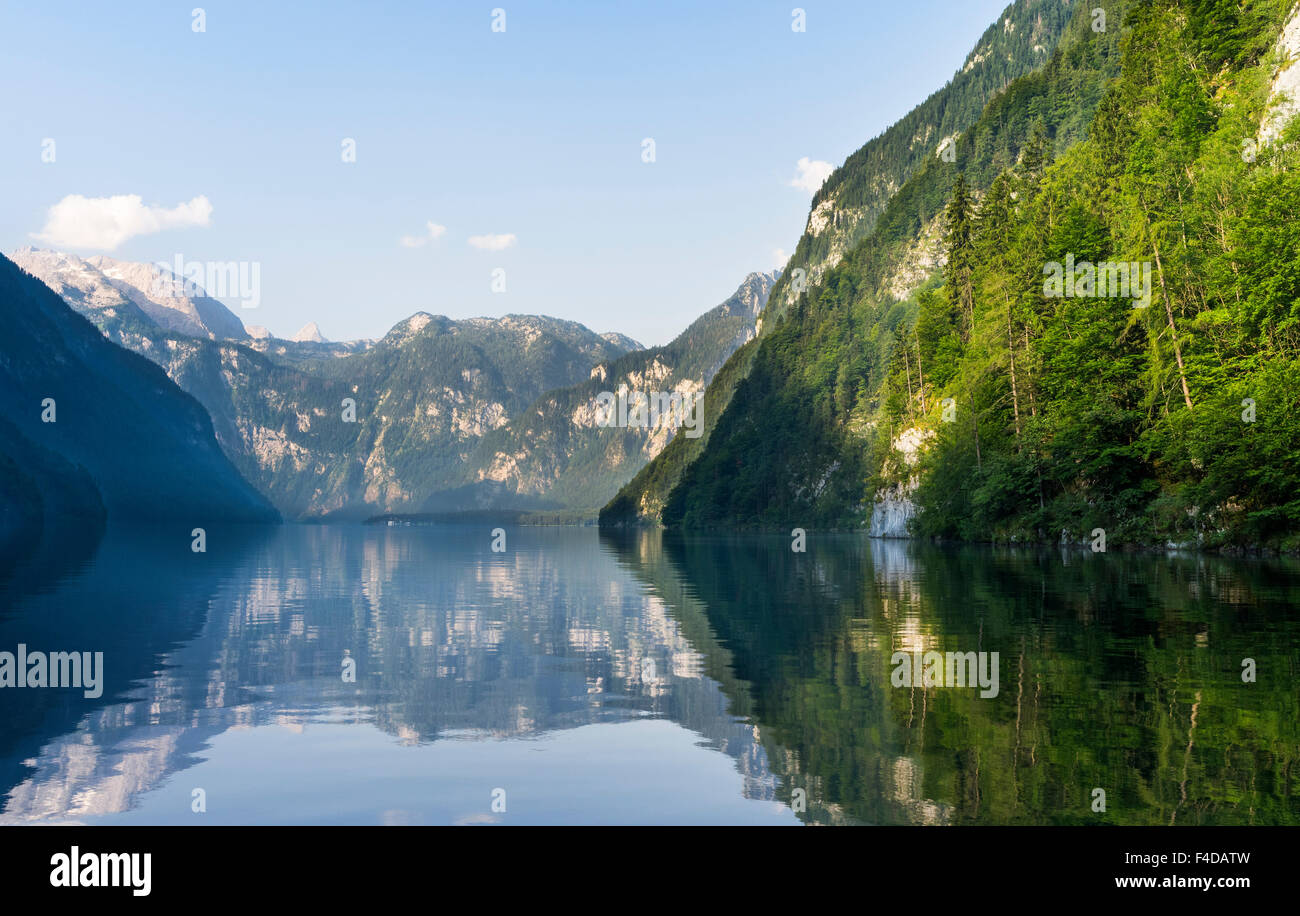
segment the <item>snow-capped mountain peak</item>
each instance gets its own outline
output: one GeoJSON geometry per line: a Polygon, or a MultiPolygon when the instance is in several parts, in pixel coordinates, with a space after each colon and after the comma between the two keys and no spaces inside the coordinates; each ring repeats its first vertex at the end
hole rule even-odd
{"type": "Polygon", "coordinates": [[[86,307],[98,309],[112,308],[168,330],[202,338],[244,340],[249,338],[241,320],[224,305],[201,290],[192,297],[176,294],[180,289],[172,272],[159,265],[119,260],[100,255],[85,259],[71,253],[26,247],[11,253],[10,259],[66,299],[86,307]]]}

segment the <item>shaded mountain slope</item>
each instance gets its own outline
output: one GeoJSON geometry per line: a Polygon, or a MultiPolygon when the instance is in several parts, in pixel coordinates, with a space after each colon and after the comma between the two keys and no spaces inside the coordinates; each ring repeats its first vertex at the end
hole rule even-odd
{"type": "Polygon", "coordinates": [[[218,448],[207,413],[152,363],[113,344],[41,282],[0,257],[0,318],[6,330],[0,339],[0,441],[10,473],[2,477],[0,504],[16,517],[32,518],[34,505],[63,514],[99,515],[102,507],[112,517],[177,520],[184,526],[200,526],[220,521],[268,521],[278,514],[240,475],[218,448]]]}

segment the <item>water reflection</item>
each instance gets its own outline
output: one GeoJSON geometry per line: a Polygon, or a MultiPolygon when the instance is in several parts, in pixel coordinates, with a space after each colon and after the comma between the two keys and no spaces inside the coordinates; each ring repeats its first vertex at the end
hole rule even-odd
{"type": "Polygon", "coordinates": [[[791,552],[789,538],[612,538],[630,566],[703,608],[731,669],[743,684],[744,708],[762,727],[784,800],[803,787],[811,819],[839,822],[952,824],[957,823],[1293,824],[1300,821],[1300,803],[1292,779],[1300,749],[1296,680],[1300,658],[1300,577],[1294,564],[1185,556],[1160,557],[1031,550],[948,549],[821,534],[805,555],[791,552]],[[1002,688],[996,697],[981,700],[978,689],[892,686],[894,652],[999,652],[1002,688]],[[1242,680],[1244,659],[1253,659],[1258,677],[1252,684],[1242,680]],[[1093,810],[1097,788],[1105,791],[1105,811],[1093,810]]]}
{"type": "Polygon", "coordinates": [[[203,788],[211,821],[348,822],[606,821],[795,821],[780,804],[757,727],[728,712],[729,698],[702,671],[704,662],[662,600],[619,565],[590,529],[512,530],[507,554],[492,554],[487,529],[287,527],[238,536],[209,531],[207,554],[192,554],[186,537],[165,548],[158,538],[113,531],[90,566],[34,593],[3,594],[0,646],[103,649],[112,679],[99,704],[71,691],[2,690],[7,822],[106,819],[192,821],[191,790],[203,788]],[[492,811],[490,789],[506,788],[507,811],[492,811]]]}
{"type": "Polygon", "coordinates": [[[284,527],[209,532],[207,554],[190,553],[188,533],[108,531],[93,556],[71,563],[24,559],[0,585],[0,647],[105,651],[105,696],[89,701],[78,691],[0,689],[0,783],[4,822],[361,823],[1298,823],[1300,811],[1291,778],[1297,756],[1300,575],[1292,564],[1048,551],[945,550],[851,536],[812,535],[807,554],[791,553],[789,539],[760,536],[683,538],[651,532],[599,536],[591,529],[510,529],[506,554],[492,554],[487,528],[284,527]],[[891,684],[894,652],[998,652],[1001,690],[986,700],[975,689],[891,684]],[[1256,682],[1242,682],[1242,659],[1256,663],[1256,682]],[[195,789],[202,789],[208,810],[192,811],[195,789]],[[1106,811],[1093,811],[1095,789],[1105,790],[1106,811]],[[505,790],[506,810],[491,806],[497,788],[505,790]]]}

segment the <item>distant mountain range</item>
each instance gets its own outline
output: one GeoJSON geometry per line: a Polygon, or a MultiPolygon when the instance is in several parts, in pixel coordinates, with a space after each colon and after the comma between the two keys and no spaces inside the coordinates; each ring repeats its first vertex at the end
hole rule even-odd
{"type": "Polygon", "coordinates": [[[601,393],[668,392],[686,396],[702,392],[729,356],[758,334],[760,314],[780,273],[751,273],[725,302],[705,313],[668,345],[635,351],[594,366],[586,381],[546,393],[526,410],[484,437],[465,465],[462,481],[476,506],[519,505],[526,496],[546,506],[596,510],[680,432],[666,420],[647,427],[601,427],[597,399],[601,393]]]}
{"type": "Polygon", "coordinates": [[[209,410],[218,443],[241,472],[288,517],[364,518],[380,514],[496,508],[584,510],[592,513],[672,438],[672,429],[603,429],[577,408],[605,388],[632,387],[681,392],[700,390],[735,349],[753,337],[776,274],[752,274],[726,302],[706,314],[669,345],[648,350],[622,333],[598,334],[579,324],[543,317],[513,315],[457,321],[420,312],[399,323],[380,341],[329,342],[313,322],[288,341],[255,328],[249,333],[232,311],[200,290],[187,299],[157,294],[158,267],[28,248],[14,253],[15,262],[40,278],[114,342],[149,358],[209,410]]]}

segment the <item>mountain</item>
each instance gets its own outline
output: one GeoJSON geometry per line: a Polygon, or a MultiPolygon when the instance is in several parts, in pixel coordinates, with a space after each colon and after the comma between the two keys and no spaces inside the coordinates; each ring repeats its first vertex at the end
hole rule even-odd
{"type": "Polygon", "coordinates": [[[1300,49],[1287,20],[1292,0],[1109,0],[1102,31],[1092,9],[1080,7],[1047,66],[1008,85],[956,143],[953,161],[931,160],[898,190],[863,241],[764,330],[704,448],[688,456],[673,443],[601,513],[606,525],[657,519],[669,526],[863,526],[887,500],[909,533],[947,538],[1149,544],[1295,547],[1300,526],[1300,428],[1294,423],[1300,366],[1293,305],[1300,300],[1300,234],[1289,214],[1300,197],[1294,121],[1269,143],[1278,101],[1270,91],[1300,49]]]}
{"type": "Polygon", "coordinates": [[[68,253],[25,247],[12,253],[9,258],[24,270],[40,279],[77,309],[92,308],[147,321],[162,329],[202,338],[243,340],[249,337],[240,319],[220,302],[200,291],[191,296],[173,270],[160,265],[122,261],[102,256],[83,259],[68,253]]]}
{"type": "Polygon", "coordinates": [[[289,339],[277,338],[264,328],[249,326],[250,339],[240,342],[245,346],[271,357],[278,362],[291,365],[309,365],[318,361],[343,357],[368,350],[378,342],[370,339],[338,341],[303,339],[289,339]]]}
{"type": "Polygon", "coordinates": [[[112,285],[133,301],[161,327],[187,334],[218,339],[243,340],[248,336],[241,320],[224,305],[200,289],[189,295],[181,278],[170,269],[159,265],[120,261],[103,256],[96,256],[86,260],[91,267],[100,271],[112,285]]]}
{"type": "MultiPolygon", "coordinates": [[[[669,392],[685,398],[702,391],[728,357],[758,333],[758,319],[779,273],[751,273],[727,300],[704,314],[667,345],[632,352],[594,366],[585,382],[549,392],[504,425],[485,436],[467,460],[458,497],[462,505],[511,507],[536,506],[595,511],[679,433],[666,416],[645,427],[601,427],[597,399],[602,392],[626,396],[625,392],[669,392]]],[[[437,508],[450,507],[443,498],[437,508]]]]}
{"type": "Polygon", "coordinates": [[[753,337],[776,274],[752,274],[727,301],[703,316],[670,344],[647,350],[623,334],[597,334],[576,323],[527,315],[457,321],[421,312],[397,324],[381,341],[326,342],[313,322],[288,341],[255,327],[240,340],[191,335],[162,325],[125,293],[126,277],[142,283],[139,274],[100,261],[115,277],[72,255],[28,249],[17,256],[35,267],[112,341],[151,359],[208,409],[219,442],[239,470],[287,516],[364,518],[372,515],[501,507],[596,510],[673,436],[670,429],[600,429],[574,411],[598,392],[597,375],[604,374],[612,391],[624,384],[683,392],[700,389],[735,349],[753,337]]]}
{"type": "Polygon", "coordinates": [[[327,342],[312,323],[293,342],[268,335],[236,340],[191,335],[162,326],[91,263],[62,253],[26,251],[21,259],[40,267],[75,309],[94,322],[108,339],[159,364],[176,383],[206,407],[219,443],[236,467],[289,518],[335,515],[359,518],[386,511],[419,510],[434,491],[459,485],[464,461],[482,436],[507,422],[545,392],[588,377],[592,366],[624,354],[622,346],[575,323],[528,315],[455,321],[421,312],[399,323],[381,341],[327,342]]]}
{"type": "MultiPolygon", "coordinates": [[[[497,319],[477,318],[458,321],[421,312],[395,326],[384,338],[363,353],[301,367],[304,375],[339,388],[357,401],[357,422],[348,425],[346,460],[318,460],[319,470],[307,479],[319,487],[321,474],[330,480],[320,492],[311,491],[312,512],[380,513],[421,511],[434,494],[455,487],[479,442],[549,390],[565,387],[589,376],[593,366],[620,356],[622,351],[582,325],[549,317],[510,315],[497,319]]],[[[296,421],[297,431],[286,428],[287,442],[300,441],[319,427],[326,442],[343,436],[334,426],[337,409],[323,415],[313,407],[313,416],[296,421]]]]}
{"type": "MultiPolygon", "coordinates": [[[[806,229],[785,271],[789,282],[795,270],[804,269],[808,286],[816,283],[871,231],[893,197],[914,173],[941,154],[944,146],[964,136],[980,117],[987,103],[1015,80],[1049,62],[1074,13],[1069,0],[1016,0],[989,26],[951,80],[883,132],[847,158],[814,195],[806,229]]],[[[789,305],[797,295],[787,281],[777,299],[781,309],[789,305]]]]}
{"type": "Polygon", "coordinates": [[[68,460],[57,452],[40,445],[25,435],[11,422],[0,417],[0,574],[17,558],[34,549],[47,522],[58,524],[79,524],[85,529],[98,530],[104,521],[105,511],[101,494],[86,469],[68,460]]]}
{"type": "MultiPolygon", "coordinates": [[[[867,142],[830,175],[813,199],[806,228],[772,293],[764,328],[765,334],[806,289],[824,284],[826,274],[876,230],[878,223],[916,172],[949,164],[939,157],[945,143],[977,142],[983,151],[1004,158],[1010,153],[1005,140],[989,145],[987,133],[973,127],[988,103],[1018,79],[1051,62],[1073,16],[1069,0],[1015,0],[985,32],[950,81],[880,135],[867,142]]],[[[657,521],[669,492],[679,482],[682,471],[703,452],[737,385],[749,374],[759,345],[752,343],[738,351],[717,375],[706,393],[704,434],[700,438],[676,440],[626,488],[616,510],[606,516],[610,521],[657,521]]],[[[936,265],[919,231],[908,236],[917,243],[903,275],[936,265]]],[[[894,205],[895,219],[906,212],[894,205]]],[[[920,208],[918,203],[910,215],[915,218],[920,208]]]]}
{"type": "MultiPolygon", "coordinates": [[[[222,521],[268,521],[277,518],[274,509],[243,479],[218,448],[207,413],[151,363],[114,345],[42,282],[0,257],[0,411],[0,542],[40,524],[42,517],[55,515],[97,520],[107,517],[178,521],[184,531],[222,521]]],[[[108,293],[91,285],[84,291],[101,302],[108,293]]]]}
{"type": "Polygon", "coordinates": [[[327,343],[326,339],[321,334],[319,328],[315,322],[310,322],[297,332],[292,340],[299,343],[307,342],[314,343],[327,343]]]}
{"type": "Polygon", "coordinates": [[[646,349],[643,344],[623,334],[615,332],[606,332],[599,335],[604,339],[616,347],[626,352],[646,349]]]}

